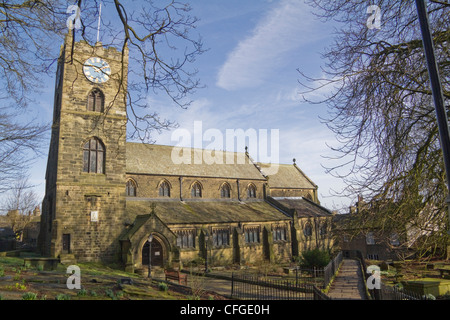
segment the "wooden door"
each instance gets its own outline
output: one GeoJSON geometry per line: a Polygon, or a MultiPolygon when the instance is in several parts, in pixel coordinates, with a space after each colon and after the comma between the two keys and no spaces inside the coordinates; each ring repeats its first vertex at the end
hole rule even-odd
{"type": "MultiPolygon", "coordinates": [[[[154,266],[163,266],[163,249],[162,245],[157,239],[153,238],[152,242],[151,253],[151,265],[154,266]]],[[[147,241],[144,245],[142,251],[142,265],[148,265],[149,259],[149,242],[147,241]]]]}
{"type": "Polygon", "coordinates": [[[63,234],[62,243],[62,253],[69,254],[70,252],[70,234],[63,234]]]}

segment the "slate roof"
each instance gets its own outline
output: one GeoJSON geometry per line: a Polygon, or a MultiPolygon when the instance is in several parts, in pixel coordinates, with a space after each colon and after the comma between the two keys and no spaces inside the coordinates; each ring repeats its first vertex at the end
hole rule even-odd
{"type": "Polygon", "coordinates": [[[263,200],[259,201],[242,202],[236,201],[222,201],[218,200],[214,201],[167,201],[149,200],[127,200],[127,211],[130,216],[149,214],[151,211],[151,206],[152,202],[156,205],[154,213],[166,224],[208,224],[219,223],[248,222],[264,222],[286,220],[290,220],[291,218],[263,200]]]}
{"type": "Polygon", "coordinates": [[[302,197],[273,197],[272,199],[276,201],[271,203],[275,205],[280,204],[279,208],[287,210],[292,209],[296,210],[299,218],[304,217],[322,217],[334,215],[331,211],[312,201],[302,197]]]}
{"type": "Polygon", "coordinates": [[[278,165],[278,170],[274,170],[276,165],[272,164],[262,163],[258,163],[258,165],[261,169],[263,173],[268,173],[268,180],[270,188],[306,189],[317,188],[317,186],[312,180],[308,178],[304,172],[295,165],[281,164],[278,165]],[[269,173],[275,171],[277,172],[274,175],[269,173]]]}
{"type": "Polygon", "coordinates": [[[187,149],[191,152],[187,159],[191,163],[181,163],[181,158],[184,154],[175,152],[174,146],[159,145],[127,142],[126,149],[127,160],[126,165],[126,172],[132,174],[144,174],[165,175],[186,176],[207,177],[234,178],[256,180],[265,180],[265,179],[253,162],[247,157],[245,153],[215,151],[200,149],[187,149]],[[217,155],[221,155],[222,163],[217,160],[208,162],[207,156],[213,157],[217,155]],[[197,159],[202,159],[203,154],[203,161],[197,159]]]}

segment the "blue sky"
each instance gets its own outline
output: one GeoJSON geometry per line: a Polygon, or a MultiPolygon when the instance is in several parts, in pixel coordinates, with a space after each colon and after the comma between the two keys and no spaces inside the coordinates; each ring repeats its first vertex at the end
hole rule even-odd
{"type": "MultiPolygon", "coordinates": [[[[279,131],[279,163],[291,163],[295,157],[298,165],[319,187],[319,199],[324,206],[334,209],[349,205],[349,200],[329,196],[331,188],[338,191],[342,188],[341,182],[326,173],[322,165],[332,165],[322,156],[331,155],[326,143],[335,144],[334,136],[318,117],[326,115],[326,106],[305,103],[300,94],[302,88],[299,84],[299,69],[311,76],[321,76],[321,67],[324,63],[319,54],[332,42],[332,26],[317,20],[311,13],[311,8],[299,0],[191,0],[192,14],[200,19],[196,31],[202,36],[205,47],[210,49],[198,58],[194,65],[199,71],[198,76],[205,88],[199,89],[191,98],[194,102],[186,111],[171,105],[162,94],[149,97],[152,108],[168,119],[177,121],[180,127],[194,134],[194,123],[201,123],[203,131],[215,129],[225,135],[226,129],[261,130],[269,132],[279,131]]],[[[54,78],[49,80],[39,103],[40,117],[48,121],[52,120],[54,78]]],[[[35,184],[37,193],[44,197],[46,153],[34,165],[31,172],[31,180],[35,184]]],[[[173,131],[152,136],[158,144],[174,145],[173,131]]],[[[258,152],[250,146],[249,152],[258,161],[258,152]]],[[[321,91],[314,98],[320,98],[321,91]]]]}

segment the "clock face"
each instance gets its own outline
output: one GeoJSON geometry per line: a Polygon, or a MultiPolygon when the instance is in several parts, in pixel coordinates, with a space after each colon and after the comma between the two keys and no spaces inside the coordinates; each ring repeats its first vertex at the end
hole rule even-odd
{"type": "Polygon", "coordinates": [[[109,64],[104,60],[100,58],[96,57],[91,57],[85,62],[83,67],[83,71],[88,80],[95,83],[103,83],[109,80],[111,74],[111,70],[109,64]]]}

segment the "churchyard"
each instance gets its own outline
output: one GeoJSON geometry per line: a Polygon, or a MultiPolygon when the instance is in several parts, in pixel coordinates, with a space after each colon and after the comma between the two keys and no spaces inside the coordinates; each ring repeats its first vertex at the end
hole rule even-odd
{"type": "Polygon", "coordinates": [[[221,300],[225,297],[204,290],[201,285],[186,287],[154,279],[150,281],[147,276],[134,273],[128,273],[113,265],[108,266],[97,263],[77,263],[81,271],[81,288],[68,289],[67,283],[72,274],[66,272],[68,266],[58,264],[55,270],[45,270],[41,267],[37,267],[24,264],[24,257],[10,257],[0,256],[0,300],[221,300]]]}

